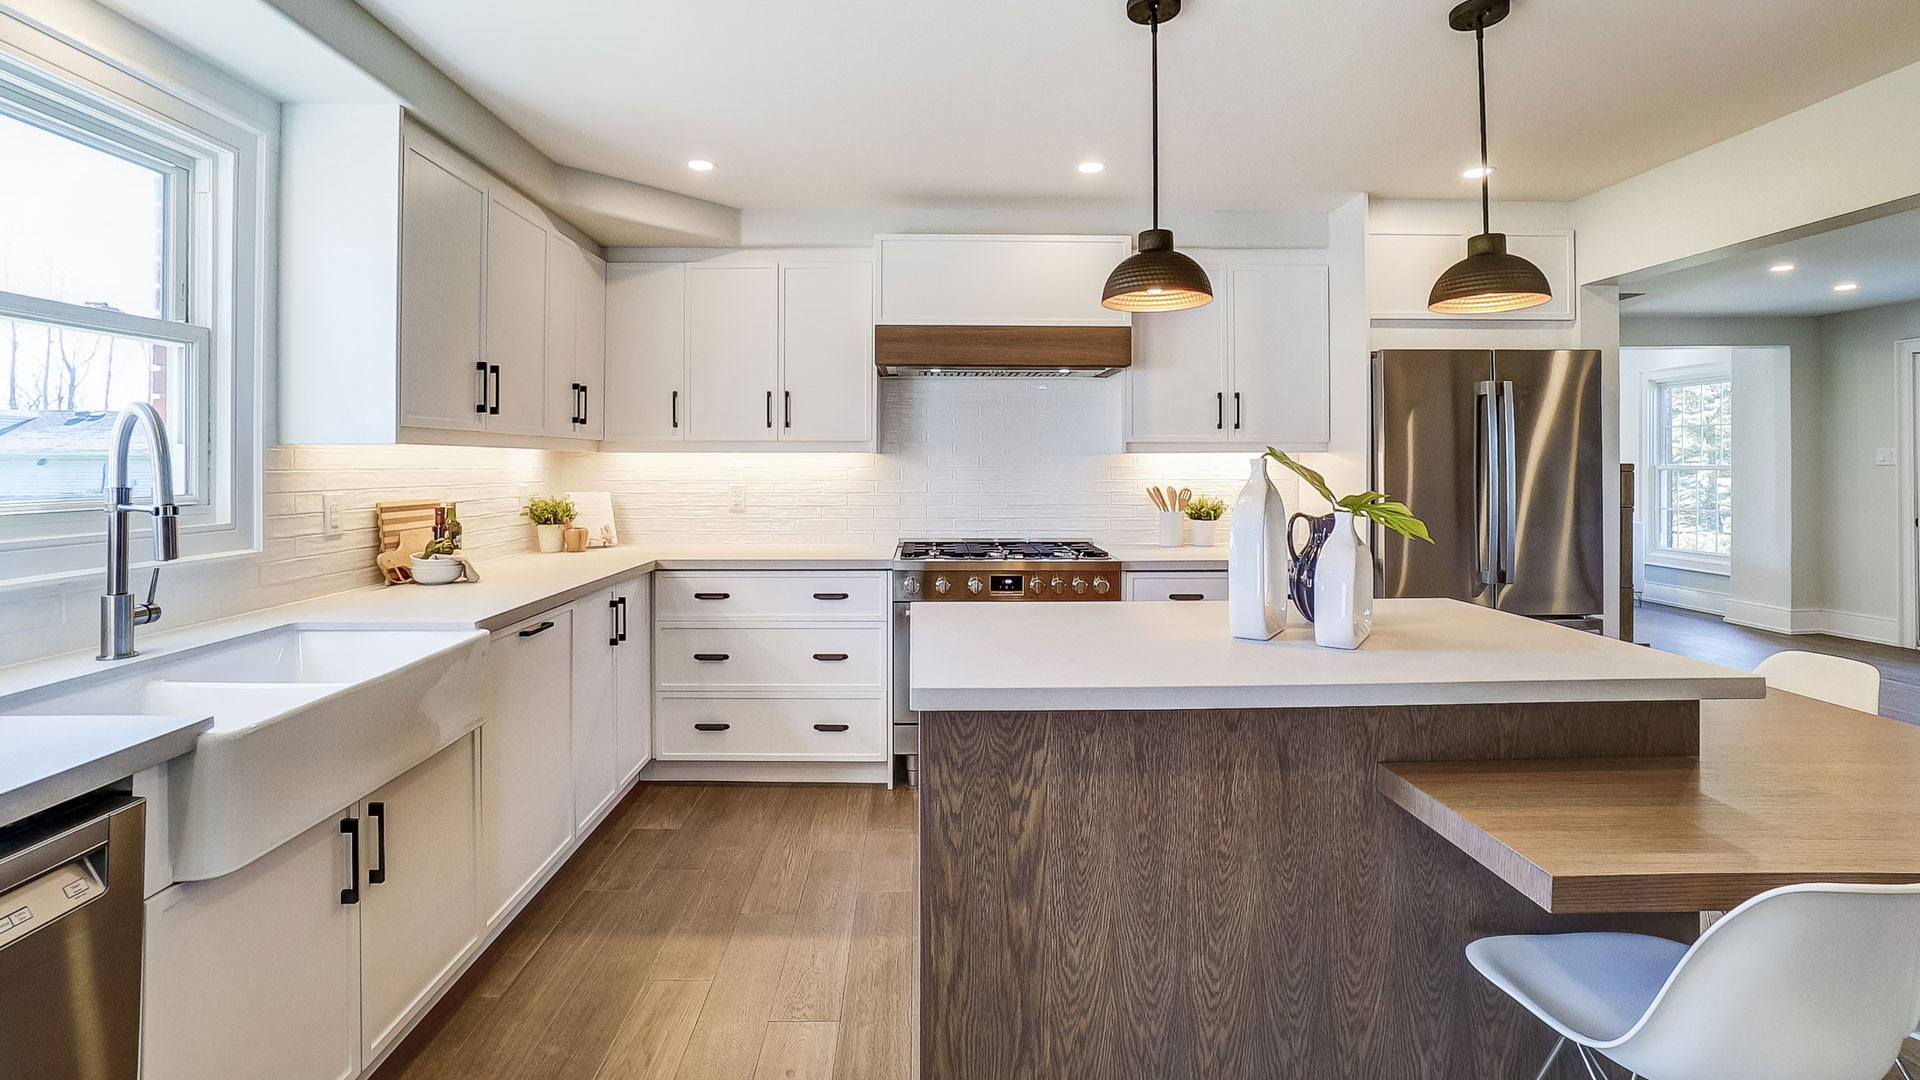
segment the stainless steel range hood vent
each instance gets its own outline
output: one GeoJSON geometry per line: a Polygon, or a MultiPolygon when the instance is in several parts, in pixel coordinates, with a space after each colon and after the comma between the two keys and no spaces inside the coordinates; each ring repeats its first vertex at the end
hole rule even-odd
{"type": "Polygon", "coordinates": [[[891,377],[1084,378],[1106,377],[1131,365],[1131,328],[1126,326],[1049,326],[883,325],[875,327],[875,359],[880,375],[891,377]]]}

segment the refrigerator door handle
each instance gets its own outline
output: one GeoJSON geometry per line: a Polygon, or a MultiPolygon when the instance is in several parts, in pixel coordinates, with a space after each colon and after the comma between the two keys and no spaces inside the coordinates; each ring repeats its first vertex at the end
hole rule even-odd
{"type": "Polygon", "coordinates": [[[1495,386],[1490,380],[1476,383],[1476,437],[1475,504],[1476,532],[1474,559],[1476,577],[1483,586],[1496,583],[1499,560],[1494,544],[1496,530],[1495,491],[1497,478],[1501,475],[1495,408],[1495,386]]]}
{"type": "Polygon", "coordinates": [[[1499,382],[1496,395],[1500,433],[1499,473],[1502,489],[1499,494],[1501,505],[1498,574],[1499,584],[1513,584],[1516,561],[1518,507],[1516,490],[1517,458],[1515,450],[1515,391],[1513,381],[1499,382]]]}

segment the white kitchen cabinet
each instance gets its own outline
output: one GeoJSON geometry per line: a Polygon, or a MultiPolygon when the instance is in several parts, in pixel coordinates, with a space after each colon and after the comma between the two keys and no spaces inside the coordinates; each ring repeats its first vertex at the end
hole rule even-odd
{"type": "Polygon", "coordinates": [[[728,266],[694,265],[687,268],[687,325],[690,410],[689,439],[705,442],[728,443],[776,440],[775,398],[779,376],[779,345],[778,272],[775,266],[728,266]]]}
{"type": "Polygon", "coordinates": [[[517,435],[546,434],[546,317],[548,234],[534,205],[508,191],[496,190],[490,193],[486,273],[486,311],[484,349],[491,386],[487,422],[488,431],[517,435]]]}
{"type": "Polygon", "coordinates": [[[567,438],[579,438],[579,380],[575,368],[579,297],[581,282],[578,246],[561,234],[548,234],[546,238],[544,301],[545,335],[543,347],[545,411],[543,426],[546,434],[567,438]]]}
{"type": "Polygon", "coordinates": [[[374,1060],[474,945],[480,931],[475,897],[476,737],[471,733],[370,795],[359,807],[362,834],[361,975],[361,1061],[374,1060]]]}
{"type": "Polygon", "coordinates": [[[480,817],[478,839],[478,897],[484,925],[491,928],[505,915],[566,847],[574,833],[574,790],[571,773],[572,640],[575,630],[571,611],[561,608],[495,633],[490,644],[490,713],[480,735],[480,817]]]}
{"type": "MultiPolygon", "coordinates": [[[[1458,315],[1437,314],[1426,309],[1432,285],[1445,270],[1465,257],[1470,230],[1450,230],[1444,227],[1419,227],[1371,232],[1367,239],[1369,318],[1384,321],[1570,321],[1576,318],[1578,285],[1575,277],[1574,236],[1570,229],[1507,230],[1509,251],[1533,263],[1546,276],[1554,298],[1546,305],[1514,312],[1458,315]]],[[[1478,225],[1478,207],[1470,220],[1478,225]]]]}
{"type": "Polygon", "coordinates": [[[870,266],[856,263],[812,265],[790,264],[780,266],[781,389],[778,436],[781,441],[816,442],[865,442],[874,438],[876,378],[872,358],[872,278],[870,266]]]}
{"type": "Polygon", "coordinates": [[[618,779],[615,738],[615,651],[618,647],[620,612],[613,590],[607,588],[572,604],[571,769],[575,826],[582,830],[605,808],[615,792],[618,779]]]}
{"type": "Polygon", "coordinates": [[[613,657],[614,675],[614,731],[616,774],[623,788],[652,758],[652,680],[650,619],[652,578],[645,576],[615,586],[614,595],[619,620],[613,657]]]}
{"type": "Polygon", "coordinates": [[[581,437],[597,440],[605,436],[607,384],[606,343],[606,263],[593,253],[582,248],[577,254],[578,290],[575,297],[574,378],[581,385],[582,419],[578,432],[581,437]]]}
{"type": "Polygon", "coordinates": [[[1129,373],[1127,448],[1136,451],[1281,448],[1315,450],[1330,442],[1330,326],[1328,266],[1304,260],[1321,252],[1194,252],[1215,287],[1215,301],[1202,307],[1169,313],[1142,313],[1137,320],[1135,362],[1129,373]]]}
{"type": "Polygon", "coordinates": [[[673,442],[684,440],[688,429],[686,267],[683,263],[656,264],[617,263],[607,266],[606,339],[606,436],[610,441],[673,442]]]}
{"type": "Polygon", "coordinates": [[[1133,252],[1130,237],[1082,235],[953,235],[915,234],[877,237],[875,260],[880,283],[877,323],[888,325],[1110,326],[1130,326],[1130,313],[1106,309],[1099,300],[1111,270],[1133,252]]]}
{"type": "Polygon", "coordinates": [[[400,358],[402,426],[474,431],[483,427],[484,366],[481,361],[483,286],[488,199],[486,177],[466,161],[422,140],[410,140],[404,151],[400,261],[400,358]]]}
{"type": "Polygon", "coordinates": [[[1123,575],[1123,596],[1126,601],[1223,601],[1227,599],[1227,573],[1223,571],[1162,572],[1128,572],[1123,575]]]}
{"type": "Polygon", "coordinates": [[[355,884],[349,869],[350,838],[340,826],[352,817],[344,810],[236,872],[211,880],[173,884],[147,900],[142,1033],[142,1076],[147,1080],[338,1080],[358,1075],[358,1014],[360,905],[343,901],[342,892],[355,884]]]}

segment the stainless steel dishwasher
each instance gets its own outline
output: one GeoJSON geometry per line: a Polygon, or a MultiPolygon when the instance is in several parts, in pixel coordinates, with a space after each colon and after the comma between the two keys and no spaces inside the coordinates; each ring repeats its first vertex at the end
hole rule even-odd
{"type": "Polygon", "coordinates": [[[143,940],[144,800],[111,793],[74,803],[0,830],[0,1076],[28,1080],[137,1080],[143,940]]]}

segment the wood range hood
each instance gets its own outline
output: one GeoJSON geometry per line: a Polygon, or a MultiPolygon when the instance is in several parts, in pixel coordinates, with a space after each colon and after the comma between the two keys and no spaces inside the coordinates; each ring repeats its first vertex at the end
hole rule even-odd
{"type": "Polygon", "coordinates": [[[1016,378],[1105,377],[1130,366],[1132,351],[1130,326],[907,325],[876,325],[873,352],[881,377],[983,377],[1016,378]]]}

